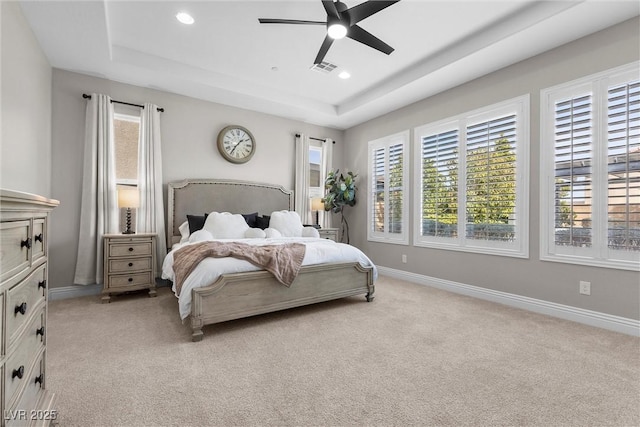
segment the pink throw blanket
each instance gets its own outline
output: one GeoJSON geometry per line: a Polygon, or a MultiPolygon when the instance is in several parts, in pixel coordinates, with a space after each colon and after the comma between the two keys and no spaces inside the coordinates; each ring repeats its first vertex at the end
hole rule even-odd
{"type": "Polygon", "coordinates": [[[216,242],[208,241],[185,246],[174,253],[173,267],[175,275],[176,292],[179,296],[183,282],[202,260],[208,257],[220,258],[225,257],[232,257],[245,260],[272,273],[279,282],[289,287],[296,277],[302,264],[306,248],[303,243],[287,243],[280,245],[255,246],[237,242],[216,242]]]}

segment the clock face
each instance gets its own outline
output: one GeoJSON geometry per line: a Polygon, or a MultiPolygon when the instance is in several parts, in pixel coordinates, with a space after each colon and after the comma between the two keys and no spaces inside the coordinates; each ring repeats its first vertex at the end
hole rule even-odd
{"type": "Polygon", "coordinates": [[[222,156],[227,160],[234,163],[243,163],[248,161],[254,154],[256,146],[254,137],[249,131],[249,130],[241,126],[233,125],[224,128],[218,135],[218,148],[222,156]]]}

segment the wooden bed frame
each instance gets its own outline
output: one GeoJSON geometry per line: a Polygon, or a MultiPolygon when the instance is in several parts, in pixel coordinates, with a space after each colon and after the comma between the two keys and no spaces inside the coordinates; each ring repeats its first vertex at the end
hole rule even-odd
{"type": "MultiPolygon", "coordinates": [[[[277,282],[271,273],[265,271],[225,274],[208,286],[192,290],[191,317],[192,341],[200,341],[203,337],[203,326],[215,323],[366,293],[367,302],[374,299],[373,268],[363,267],[358,263],[350,262],[303,266],[292,285],[288,288],[277,282]]],[[[179,226],[185,221],[187,214],[200,215],[213,211],[250,214],[256,212],[263,216],[277,210],[293,210],[293,192],[277,185],[251,182],[226,180],[189,179],[168,184],[168,223],[167,248],[180,241],[179,226]]]]}

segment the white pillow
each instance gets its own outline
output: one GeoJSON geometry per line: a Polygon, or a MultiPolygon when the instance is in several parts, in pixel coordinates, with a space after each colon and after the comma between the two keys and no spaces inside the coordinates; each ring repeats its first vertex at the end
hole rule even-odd
{"type": "Polygon", "coordinates": [[[190,243],[206,241],[210,241],[214,239],[212,235],[209,231],[202,229],[198,230],[191,234],[188,238],[188,242],[190,243]]]}
{"type": "Polygon", "coordinates": [[[243,239],[246,231],[249,227],[244,218],[241,214],[232,214],[228,212],[218,213],[220,212],[211,212],[208,216],[202,229],[209,231],[215,239],[243,239]]]}
{"type": "Polygon", "coordinates": [[[266,238],[266,231],[259,228],[248,228],[245,232],[244,237],[247,238],[266,238]]]}
{"type": "Polygon", "coordinates": [[[277,238],[282,237],[282,234],[277,230],[273,228],[267,228],[263,231],[265,231],[265,237],[268,238],[277,238]]]}
{"type": "Polygon", "coordinates": [[[318,231],[316,228],[309,226],[305,227],[303,227],[301,235],[303,237],[310,237],[319,238],[320,236],[318,231]]]}
{"type": "Polygon", "coordinates": [[[188,221],[183,222],[179,227],[179,231],[181,235],[180,243],[183,243],[189,240],[189,230],[188,221]]]}
{"type": "Polygon", "coordinates": [[[269,227],[277,230],[285,237],[301,237],[303,226],[299,214],[294,211],[281,210],[283,211],[278,211],[272,212],[269,224],[269,227]]]}

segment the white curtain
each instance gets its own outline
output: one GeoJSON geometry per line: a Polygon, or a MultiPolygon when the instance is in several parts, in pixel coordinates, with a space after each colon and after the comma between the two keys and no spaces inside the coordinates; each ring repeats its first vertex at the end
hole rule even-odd
{"type": "Polygon", "coordinates": [[[161,272],[162,263],[166,254],[166,245],[164,213],[161,146],[160,115],[157,105],[146,103],[141,114],[140,133],[138,148],[138,183],[140,202],[137,213],[136,228],[138,233],[157,233],[156,249],[157,273],[161,272]]]}
{"type": "Polygon", "coordinates": [[[78,252],[74,280],[75,284],[87,285],[103,283],[103,234],[118,233],[119,215],[117,203],[113,122],[113,107],[109,96],[93,93],[86,107],[83,177],[78,252]]]}
{"type": "MultiPolygon", "coordinates": [[[[323,189],[323,195],[324,193],[324,183],[329,173],[332,169],[333,148],[334,142],[331,138],[326,138],[323,145],[321,171],[321,185],[323,189]]],[[[332,224],[332,216],[331,212],[324,211],[320,212],[319,219],[319,223],[322,228],[331,228],[332,224]]]]}
{"type": "Polygon", "coordinates": [[[309,194],[309,175],[310,171],[309,156],[309,138],[302,134],[297,134],[295,142],[295,153],[296,157],[295,170],[295,210],[300,216],[303,224],[313,224],[314,222],[311,217],[309,194]]]}

